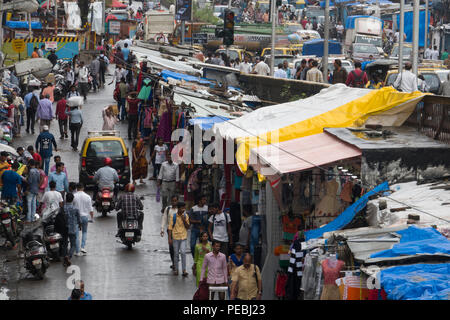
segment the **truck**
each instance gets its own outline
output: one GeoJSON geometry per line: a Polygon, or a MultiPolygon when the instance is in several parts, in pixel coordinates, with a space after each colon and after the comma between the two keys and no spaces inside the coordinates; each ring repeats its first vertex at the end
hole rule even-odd
{"type": "Polygon", "coordinates": [[[345,40],[344,45],[347,52],[353,43],[374,44],[377,48],[380,54],[383,54],[382,43],[383,22],[381,19],[371,16],[361,16],[351,16],[347,17],[345,28],[346,29],[345,40]]]}
{"type": "Polygon", "coordinates": [[[146,41],[153,40],[158,43],[161,39],[165,38],[164,42],[168,42],[169,36],[171,36],[175,29],[175,12],[169,11],[150,10],[145,14],[144,25],[144,40],[146,41]]]}

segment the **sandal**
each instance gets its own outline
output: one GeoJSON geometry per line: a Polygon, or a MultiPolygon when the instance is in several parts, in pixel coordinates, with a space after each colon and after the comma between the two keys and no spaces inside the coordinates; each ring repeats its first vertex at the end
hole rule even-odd
{"type": "Polygon", "coordinates": [[[185,270],[182,275],[184,277],[188,277],[188,274],[185,270]]]}
{"type": "Polygon", "coordinates": [[[173,271],[173,274],[176,276],[178,276],[178,271],[173,271]]]}

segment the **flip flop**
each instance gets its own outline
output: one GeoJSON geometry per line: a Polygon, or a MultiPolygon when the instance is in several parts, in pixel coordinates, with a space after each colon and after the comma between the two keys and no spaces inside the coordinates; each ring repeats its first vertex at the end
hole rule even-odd
{"type": "Polygon", "coordinates": [[[183,272],[182,276],[184,277],[188,277],[188,273],[187,272],[183,272]]]}

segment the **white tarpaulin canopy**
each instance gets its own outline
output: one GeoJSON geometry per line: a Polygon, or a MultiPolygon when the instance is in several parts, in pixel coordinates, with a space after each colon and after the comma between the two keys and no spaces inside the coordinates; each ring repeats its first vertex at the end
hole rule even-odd
{"type": "Polygon", "coordinates": [[[67,17],[67,29],[79,29],[81,28],[81,24],[80,9],[77,3],[78,2],[64,2],[64,7],[67,17]]]}

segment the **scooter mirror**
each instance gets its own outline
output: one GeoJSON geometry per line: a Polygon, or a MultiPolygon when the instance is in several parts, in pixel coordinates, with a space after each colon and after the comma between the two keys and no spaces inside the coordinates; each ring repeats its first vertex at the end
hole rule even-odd
{"type": "Polygon", "coordinates": [[[39,220],[40,218],[39,214],[35,214],[34,218],[35,216],[35,221],[39,220]]]}

